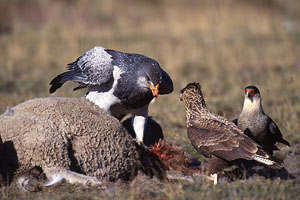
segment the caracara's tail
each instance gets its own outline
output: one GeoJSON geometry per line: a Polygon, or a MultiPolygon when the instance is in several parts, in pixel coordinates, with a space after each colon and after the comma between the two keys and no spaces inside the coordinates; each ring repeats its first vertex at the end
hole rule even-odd
{"type": "Polygon", "coordinates": [[[290,146],[290,143],[282,138],[283,139],[279,140],[279,142],[288,146],[290,146]]]}
{"type": "Polygon", "coordinates": [[[253,159],[259,162],[269,166],[276,169],[279,169],[283,167],[283,161],[280,159],[273,156],[267,154],[261,149],[259,149],[257,153],[254,155],[253,159]]]}

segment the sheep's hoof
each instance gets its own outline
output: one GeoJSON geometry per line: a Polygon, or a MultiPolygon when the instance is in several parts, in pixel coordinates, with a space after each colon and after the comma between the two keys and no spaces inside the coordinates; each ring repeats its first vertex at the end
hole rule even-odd
{"type": "Polygon", "coordinates": [[[24,191],[29,192],[33,192],[38,191],[38,186],[37,181],[28,177],[20,177],[17,182],[18,187],[22,189],[24,191]]]}
{"type": "Polygon", "coordinates": [[[107,189],[107,188],[104,183],[103,183],[96,178],[92,178],[88,180],[87,180],[85,184],[85,186],[90,187],[99,187],[103,189],[107,189]]]}

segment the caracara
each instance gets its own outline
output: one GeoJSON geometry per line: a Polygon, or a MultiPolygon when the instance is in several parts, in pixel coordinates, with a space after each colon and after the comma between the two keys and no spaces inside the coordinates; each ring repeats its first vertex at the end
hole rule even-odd
{"type": "Polygon", "coordinates": [[[244,103],[242,111],[237,119],[232,121],[247,135],[261,146],[268,154],[273,155],[273,150],[279,150],[275,145],[276,142],[282,143],[288,146],[290,146],[289,142],[283,139],[280,130],[276,124],[268,115],[264,113],[262,106],[262,99],[259,91],[256,86],[249,86],[245,88],[245,96],[244,103]]]}
{"type": "MultiPolygon", "coordinates": [[[[231,162],[239,159],[254,160],[269,166],[276,168],[281,168],[282,161],[269,155],[256,143],[242,132],[234,123],[229,121],[225,118],[217,115],[211,112],[206,105],[201,89],[200,83],[190,83],[180,91],[180,99],[184,102],[185,106],[187,122],[187,134],[194,148],[199,152],[206,156],[209,167],[209,170],[212,174],[220,172],[231,162]]],[[[216,182],[218,177],[215,174],[216,182]]]]}

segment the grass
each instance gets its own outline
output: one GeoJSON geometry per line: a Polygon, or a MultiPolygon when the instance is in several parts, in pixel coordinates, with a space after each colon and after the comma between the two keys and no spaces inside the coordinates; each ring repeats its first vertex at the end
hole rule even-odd
{"type": "Polygon", "coordinates": [[[45,189],[41,192],[33,193],[23,193],[19,192],[5,191],[4,199],[22,199],[26,200],[33,199],[49,199],[53,200],[60,199],[134,199],[174,199],[178,200],[215,199],[228,199],[232,200],[239,199],[297,199],[299,196],[299,179],[295,181],[285,181],[283,182],[279,180],[273,181],[265,180],[255,181],[251,180],[243,181],[238,181],[231,183],[225,183],[214,186],[206,181],[199,181],[193,184],[181,183],[165,183],[160,186],[147,187],[140,186],[138,187],[130,185],[126,185],[118,188],[107,191],[102,191],[96,188],[84,188],[72,185],[62,185],[58,187],[49,189],[45,189]]]}
{"type": "MultiPolygon", "coordinates": [[[[73,61],[84,52],[97,45],[126,52],[140,53],[156,59],[174,80],[175,91],[167,96],[160,96],[150,108],[150,114],[163,126],[165,138],[178,140],[190,156],[198,156],[186,136],[184,107],[178,100],[178,93],[187,83],[196,81],[201,83],[207,103],[211,110],[230,119],[237,117],[242,107],[244,87],[251,84],[257,85],[262,93],[264,110],[277,122],[284,136],[293,146],[300,142],[300,92],[299,66],[300,50],[300,3],[296,0],[285,1],[273,0],[238,1],[228,0],[199,1],[161,0],[101,1],[91,0],[87,2],[82,0],[46,1],[30,0],[25,2],[17,0],[0,0],[0,113],[4,112],[7,106],[13,106],[30,98],[49,96],[49,82],[56,75],[64,71],[67,64],[73,61]]],[[[299,195],[299,180],[292,181],[262,181],[239,181],[232,184],[222,184],[216,187],[200,182],[195,184],[167,183],[155,193],[147,190],[136,195],[133,188],[116,190],[115,196],[95,190],[90,193],[83,189],[75,192],[58,188],[24,196],[6,189],[7,198],[38,199],[99,199],[103,198],[114,199],[139,199],[153,196],[158,199],[242,199],[291,199],[299,195]]],[[[62,96],[79,97],[84,95],[85,91],[72,92],[74,84],[68,83],[53,95],[62,96]]],[[[290,149],[280,145],[282,151],[279,155],[284,156],[290,149]]]]}

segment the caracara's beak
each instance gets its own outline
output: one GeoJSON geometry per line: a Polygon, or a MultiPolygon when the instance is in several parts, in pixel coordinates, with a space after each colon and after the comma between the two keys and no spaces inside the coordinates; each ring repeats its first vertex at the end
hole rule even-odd
{"type": "Polygon", "coordinates": [[[246,91],[245,96],[245,97],[250,98],[249,92],[246,91]]]}
{"type": "Polygon", "coordinates": [[[183,101],[182,93],[180,93],[179,100],[182,101],[183,101]]]}
{"type": "Polygon", "coordinates": [[[246,91],[246,95],[245,93],[246,97],[251,98],[253,95],[252,96],[253,92],[251,89],[247,89],[246,91]]]}
{"type": "Polygon", "coordinates": [[[151,89],[153,96],[153,97],[157,98],[159,95],[159,84],[157,84],[157,85],[153,87],[154,86],[149,85],[150,90],[151,89]]]}
{"type": "Polygon", "coordinates": [[[246,97],[250,99],[251,102],[255,101],[254,100],[253,96],[254,98],[254,94],[255,95],[253,90],[251,89],[247,89],[245,95],[246,97]]]}

